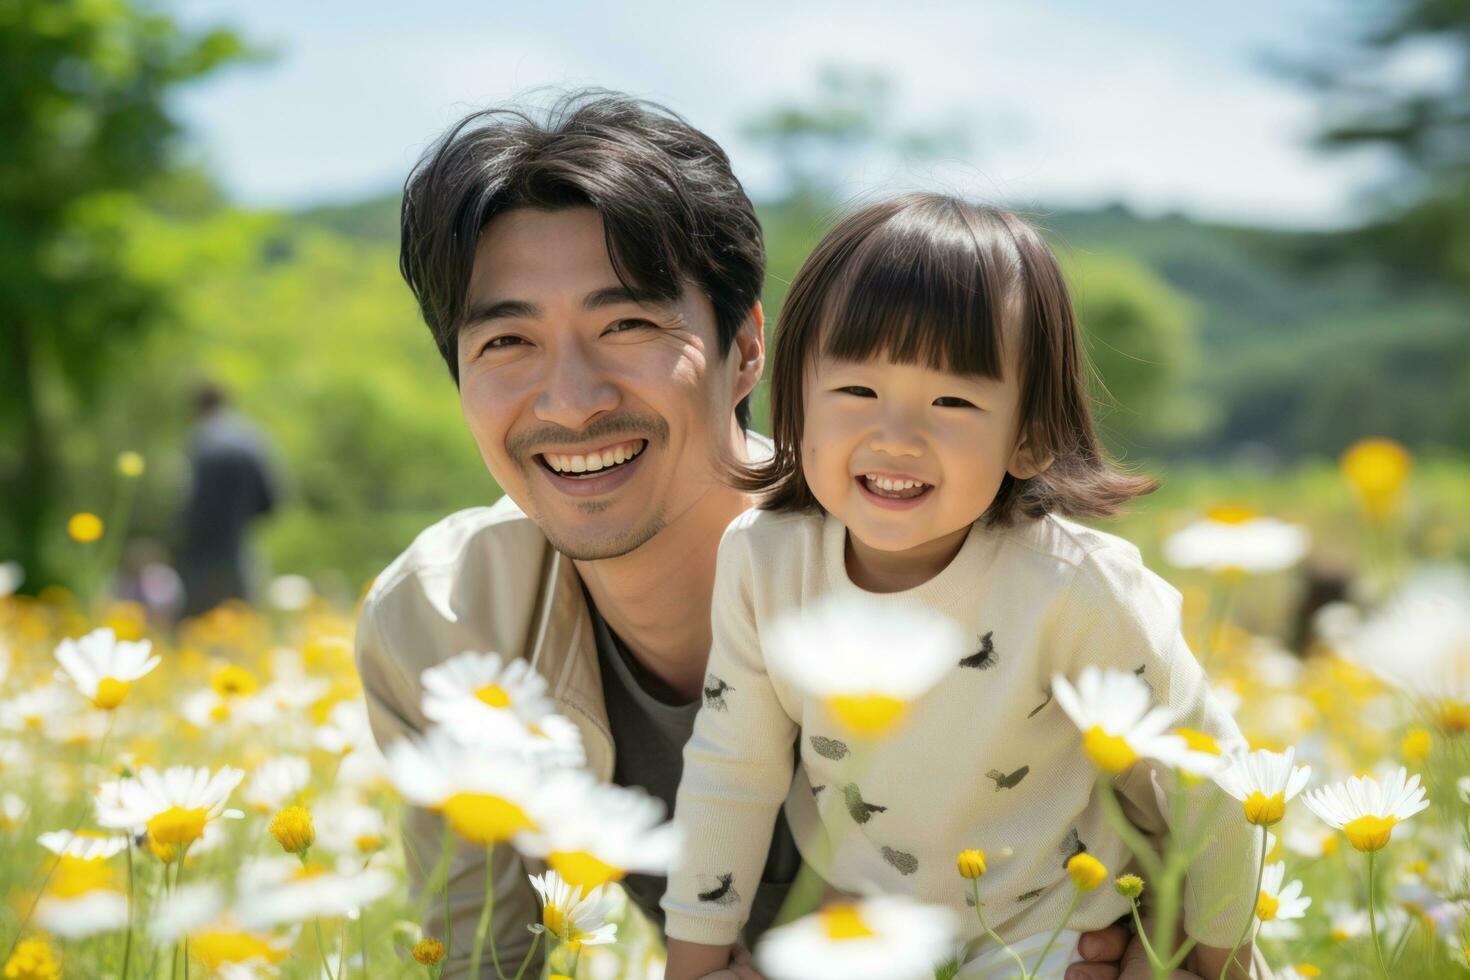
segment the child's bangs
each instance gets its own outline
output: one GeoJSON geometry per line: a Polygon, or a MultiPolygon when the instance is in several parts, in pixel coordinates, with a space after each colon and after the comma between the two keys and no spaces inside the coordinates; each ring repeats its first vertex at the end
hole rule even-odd
{"type": "Polygon", "coordinates": [[[933,370],[998,379],[1003,376],[1002,308],[1005,304],[1003,277],[994,273],[992,258],[983,253],[970,226],[956,213],[953,221],[914,221],[902,213],[879,226],[856,246],[842,273],[830,286],[823,305],[821,350],[828,358],[862,362],[882,356],[896,363],[926,366],[933,370]]]}

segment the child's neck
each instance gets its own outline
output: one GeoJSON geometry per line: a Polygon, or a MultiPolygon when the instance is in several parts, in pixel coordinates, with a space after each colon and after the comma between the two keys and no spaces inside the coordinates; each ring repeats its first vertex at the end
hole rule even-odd
{"type": "Polygon", "coordinates": [[[960,551],[970,530],[969,524],[950,534],[902,552],[883,551],[866,546],[849,531],[846,535],[845,563],[849,579],[859,588],[873,593],[893,593],[915,588],[933,578],[946,568],[960,551]]]}

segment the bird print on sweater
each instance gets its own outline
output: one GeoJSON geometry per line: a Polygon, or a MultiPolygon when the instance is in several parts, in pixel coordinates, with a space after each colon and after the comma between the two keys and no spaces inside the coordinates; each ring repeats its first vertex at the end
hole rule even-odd
{"type": "Polygon", "coordinates": [[[1010,789],[1018,785],[1029,772],[1029,765],[1024,765],[1009,774],[993,769],[988,771],[986,775],[996,783],[995,790],[1010,789]]]}
{"type": "Polygon", "coordinates": [[[700,876],[700,886],[713,882],[713,887],[698,893],[698,899],[702,902],[706,902],[719,905],[731,905],[736,904],[740,901],[740,897],[733,885],[733,874],[726,873],[720,875],[713,879],[709,876],[700,876]]]}
{"type": "Polygon", "coordinates": [[[998,663],[998,655],[995,651],[993,641],[993,630],[984,634],[980,639],[980,648],[974,653],[960,660],[959,667],[987,670],[994,666],[998,663]]]}
{"type": "Polygon", "coordinates": [[[906,877],[917,872],[919,864],[917,859],[913,854],[895,849],[887,846],[882,846],[881,851],[884,860],[906,877]]]}
{"type": "Polygon", "coordinates": [[[817,735],[811,735],[808,740],[815,752],[824,758],[835,761],[839,761],[847,756],[850,750],[846,744],[840,740],[817,735]]]}
{"type": "Polygon", "coordinates": [[[708,674],[703,687],[703,702],[706,709],[717,711],[724,711],[729,710],[724,695],[728,692],[735,691],[724,680],[713,674],[708,674]]]}
{"type": "Polygon", "coordinates": [[[859,787],[855,784],[849,783],[842,788],[847,808],[854,821],[859,824],[867,824],[874,814],[886,812],[888,808],[884,806],[868,803],[863,800],[859,787]]]}
{"type": "Polygon", "coordinates": [[[1087,845],[1081,840],[1077,829],[1072,827],[1058,849],[1064,856],[1062,864],[1064,871],[1068,862],[1076,855],[1087,851],[1087,845]]]}
{"type": "Polygon", "coordinates": [[[1028,719],[1033,717],[1043,710],[1052,701],[1053,693],[1050,684],[1043,690],[1044,696],[1044,700],[1030,711],[1027,716],[1028,719]]]}

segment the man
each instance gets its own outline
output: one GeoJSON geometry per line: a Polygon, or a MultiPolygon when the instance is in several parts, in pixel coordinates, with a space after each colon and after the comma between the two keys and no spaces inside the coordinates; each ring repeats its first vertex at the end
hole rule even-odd
{"type": "Polygon", "coordinates": [[[224,392],[210,382],[198,386],[194,398],[197,419],[189,451],[191,477],[188,499],[183,516],[177,565],[184,589],[183,616],[197,616],[232,598],[249,598],[252,590],[252,571],[245,539],[249,525],[275,508],[278,482],[263,435],[243,417],[229,410],[224,392]]]}
{"type": "MultiPolygon", "coordinates": [[[[381,746],[424,729],[419,678],[422,670],[468,649],[527,658],[546,679],[558,708],[581,728],[590,768],[602,779],[642,787],[672,804],[704,677],[716,549],[726,524],[755,501],[719,483],[717,461],[769,452],[768,442],[748,432],[749,398],[762,373],[764,248],[754,210],[718,145],[666,110],[616,94],[590,91],[562,99],[542,122],[516,111],[479,112],[458,123],[431,149],[407,181],[402,208],[401,267],[459,390],[464,416],[487,467],[506,494],[495,506],[456,513],[426,531],[378,578],[361,608],[357,656],[375,734],[381,746]]],[[[539,909],[525,876],[541,871],[505,847],[494,851],[494,927],[502,963],[519,964],[539,909]]],[[[484,852],[464,846],[451,861],[448,902],[454,954],[444,976],[464,976],[485,889],[484,852]]],[[[746,943],[770,921],[799,865],[788,830],[779,821],[746,943]]],[[[411,808],[404,825],[409,869],[419,890],[438,859],[443,824],[434,814],[411,808]]],[[[1116,927],[1085,936],[1082,952],[1099,963],[1073,968],[1072,980],[1117,978],[1126,932],[1116,927]]],[[[632,899],[658,923],[663,879],[632,876],[625,883],[632,899]]],[[[443,936],[443,913],[433,901],[427,931],[443,936]]],[[[1124,977],[1149,975],[1141,959],[1124,977]]],[[[757,976],[744,956],[736,975],[757,976]]]]}

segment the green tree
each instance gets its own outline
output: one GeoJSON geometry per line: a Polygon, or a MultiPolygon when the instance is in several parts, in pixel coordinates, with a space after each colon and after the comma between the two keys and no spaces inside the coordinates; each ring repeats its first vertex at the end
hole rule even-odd
{"type": "Polygon", "coordinates": [[[175,89],[241,57],[245,52],[238,37],[227,30],[185,31],[164,15],[129,0],[0,0],[0,229],[0,552],[26,566],[30,590],[54,581],[59,572],[46,540],[56,538],[58,414],[78,405],[84,418],[107,385],[128,380],[127,353],[147,325],[158,323],[167,303],[167,286],[132,266],[128,238],[149,194],[157,194],[179,170],[177,123],[167,101],[175,89]]]}
{"type": "Polygon", "coordinates": [[[1417,278],[1444,278],[1470,289],[1470,0],[1379,0],[1362,6],[1361,28],[1314,63],[1289,65],[1285,68],[1323,98],[1326,121],[1318,134],[1318,144],[1331,151],[1369,147],[1387,149],[1400,167],[1390,186],[1384,188],[1381,218],[1359,236],[1387,261],[1417,278]]]}

